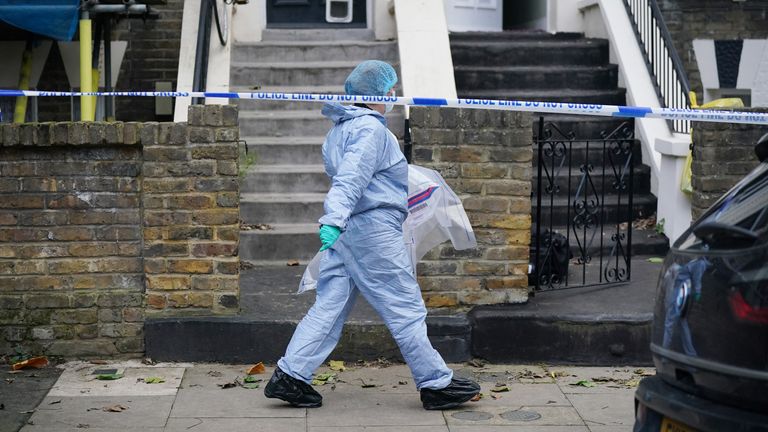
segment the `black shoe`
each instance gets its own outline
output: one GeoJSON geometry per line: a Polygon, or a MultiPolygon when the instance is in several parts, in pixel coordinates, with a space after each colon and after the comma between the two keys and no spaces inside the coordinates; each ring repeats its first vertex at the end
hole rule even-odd
{"type": "Polygon", "coordinates": [[[460,405],[470,400],[480,392],[480,386],[472,380],[461,378],[453,378],[451,382],[447,387],[437,390],[424,388],[420,390],[421,400],[425,409],[430,410],[443,410],[452,408],[460,405]]]}
{"type": "Polygon", "coordinates": [[[267,398],[276,398],[287,402],[295,407],[309,408],[320,407],[322,404],[322,396],[309,385],[288,375],[279,368],[276,368],[271,378],[264,389],[264,393],[267,398]]]}

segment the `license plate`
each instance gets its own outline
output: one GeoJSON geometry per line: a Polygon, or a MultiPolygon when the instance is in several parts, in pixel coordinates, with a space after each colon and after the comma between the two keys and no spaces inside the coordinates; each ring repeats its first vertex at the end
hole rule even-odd
{"type": "Polygon", "coordinates": [[[660,432],[694,432],[696,431],[692,428],[676,421],[665,417],[662,421],[661,428],[660,432]]]}

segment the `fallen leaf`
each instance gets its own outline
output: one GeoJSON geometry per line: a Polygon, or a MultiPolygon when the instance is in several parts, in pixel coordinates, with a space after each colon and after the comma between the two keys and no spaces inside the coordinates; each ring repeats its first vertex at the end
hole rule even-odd
{"type": "Polygon", "coordinates": [[[5,380],[7,384],[11,384],[16,380],[13,378],[6,378],[5,380]]]}
{"type": "Polygon", "coordinates": [[[32,414],[36,412],[36,409],[34,409],[33,410],[23,411],[19,413],[21,414],[32,414]]]}
{"type": "Polygon", "coordinates": [[[158,363],[156,362],[150,358],[149,357],[145,357],[142,361],[143,364],[148,365],[155,365],[158,363]]]}
{"type": "Polygon", "coordinates": [[[624,385],[629,388],[634,388],[638,386],[640,381],[636,379],[632,379],[625,382],[624,385]]]}
{"type": "Polygon", "coordinates": [[[10,370],[12,371],[7,371],[8,374],[16,374],[23,373],[23,371],[19,370],[10,370]]]}
{"type": "Polygon", "coordinates": [[[647,259],[647,262],[652,263],[657,263],[655,264],[662,263],[663,263],[664,259],[660,257],[652,257],[647,259]]]}
{"type": "Polygon", "coordinates": [[[263,381],[262,379],[258,378],[255,377],[251,375],[247,375],[244,379],[243,381],[246,383],[255,383],[263,381]]]}
{"type": "Polygon", "coordinates": [[[491,388],[491,392],[497,393],[504,392],[508,392],[510,391],[509,387],[505,384],[496,384],[496,385],[492,390],[491,388]]]}
{"type": "Polygon", "coordinates": [[[51,405],[58,404],[62,402],[62,400],[56,400],[49,403],[49,405],[51,405]]]}
{"type": "Polygon", "coordinates": [[[491,398],[495,400],[501,399],[502,397],[501,395],[491,394],[491,398]]]}
{"type": "Polygon", "coordinates": [[[407,385],[408,383],[408,381],[398,381],[398,384],[401,385],[407,385]]]}
{"type": "Polygon", "coordinates": [[[233,388],[238,386],[238,383],[236,382],[229,382],[222,384],[218,384],[218,386],[222,389],[226,389],[233,388]]]}
{"type": "Polygon", "coordinates": [[[636,369],[634,372],[634,374],[642,376],[651,376],[655,375],[655,372],[643,370],[644,369],[636,369]]]}
{"type": "Polygon", "coordinates": [[[299,265],[299,261],[297,260],[291,260],[286,263],[288,267],[289,266],[297,266],[299,265]]]}
{"type": "Polygon", "coordinates": [[[549,400],[548,399],[547,404],[554,404],[558,402],[554,400],[553,400],[549,400]]]}
{"type": "Polygon", "coordinates": [[[92,360],[88,362],[91,364],[98,365],[105,365],[109,363],[105,360],[92,360]]]}
{"type": "Polygon", "coordinates": [[[475,402],[477,402],[483,399],[484,395],[483,393],[479,393],[473,397],[470,401],[475,402]]]}
{"type": "Polygon", "coordinates": [[[90,425],[88,424],[84,424],[80,423],[78,424],[77,424],[76,428],[90,428],[90,425]]]}
{"type": "Polygon", "coordinates": [[[332,360],[329,362],[329,366],[331,370],[338,371],[342,372],[346,370],[346,368],[343,361],[332,360]]]}
{"type": "Polygon", "coordinates": [[[147,377],[149,378],[145,378],[144,381],[147,384],[156,384],[163,383],[165,382],[164,378],[160,377],[147,377]]]}
{"type": "Polygon", "coordinates": [[[582,380],[575,383],[572,383],[569,385],[574,386],[580,386],[589,388],[594,387],[597,385],[593,382],[586,380],[582,380]]]}
{"type": "Polygon", "coordinates": [[[118,373],[113,373],[115,374],[100,374],[96,376],[96,379],[101,380],[117,380],[123,378],[123,375],[118,373]]]}
{"type": "Polygon", "coordinates": [[[254,375],[261,374],[265,372],[265,367],[262,362],[260,362],[256,364],[247,369],[246,374],[249,375],[254,375]]]}
{"type": "Polygon", "coordinates": [[[48,365],[49,363],[47,358],[43,356],[44,357],[36,357],[32,358],[19,362],[13,364],[12,367],[13,370],[17,370],[29,368],[42,368],[48,365]]]}
{"type": "Polygon", "coordinates": [[[128,407],[122,405],[116,404],[118,405],[107,406],[102,408],[103,411],[108,412],[122,412],[128,409],[128,407]]]}
{"type": "Polygon", "coordinates": [[[557,379],[559,377],[564,377],[568,375],[565,371],[552,371],[551,373],[550,371],[550,375],[553,379],[557,379]]]}
{"type": "Polygon", "coordinates": [[[327,383],[333,383],[335,378],[336,374],[332,373],[323,373],[316,375],[314,379],[312,381],[312,385],[319,386],[325,385],[327,383]]]}
{"type": "Polygon", "coordinates": [[[222,373],[218,371],[210,371],[206,374],[209,376],[214,377],[221,377],[222,375],[222,373]]]}

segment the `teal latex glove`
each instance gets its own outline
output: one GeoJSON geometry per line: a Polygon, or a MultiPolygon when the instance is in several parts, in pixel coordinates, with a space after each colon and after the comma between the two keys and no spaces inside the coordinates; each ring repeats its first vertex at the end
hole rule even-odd
{"type": "Polygon", "coordinates": [[[337,240],[341,233],[341,231],[338,227],[327,225],[322,225],[319,230],[319,235],[322,245],[320,251],[323,251],[331,247],[337,240]]]}

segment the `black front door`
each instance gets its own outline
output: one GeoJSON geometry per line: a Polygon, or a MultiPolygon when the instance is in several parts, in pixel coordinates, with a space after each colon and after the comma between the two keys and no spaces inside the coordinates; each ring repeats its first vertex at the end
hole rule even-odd
{"type": "Polygon", "coordinates": [[[347,28],[366,28],[366,0],[353,0],[352,23],[327,23],[326,18],[326,0],[267,0],[267,28],[332,28],[336,27],[347,28]]]}

